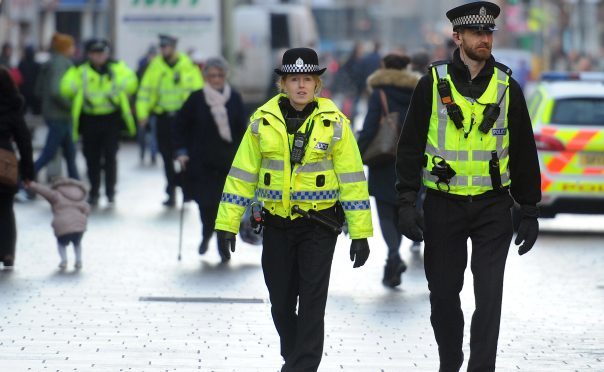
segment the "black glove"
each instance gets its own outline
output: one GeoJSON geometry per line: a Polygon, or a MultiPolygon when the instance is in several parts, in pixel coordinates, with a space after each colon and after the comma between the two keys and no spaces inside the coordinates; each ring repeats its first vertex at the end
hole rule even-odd
{"type": "Polygon", "coordinates": [[[539,216],[539,211],[536,206],[526,205],[522,205],[520,210],[521,214],[521,218],[518,229],[518,232],[514,243],[520,246],[518,252],[520,256],[530,251],[537,239],[539,228],[538,218],[539,216]],[[524,243],[520,245],[523,241],[524,243]]]}
{"type": "Polygon", "coordinates": [[[416,209],[415,204],[417,193],[412,191],[404,193],[399,196],[399,203],[398,226],[399,232],[411,240],[417,242],[423,241],[423,236],[424,224],[423,217],[416,209]]]}
{"type": "Polygon", "coordinates": [[[350,251],[350,258],[354,263],[353,268],[360,267],[364,265],[368,258],[370,253],[370,249],[366,238],[361,239],[354,239],[351,244],[350,251]]]}
{"type": "Polygon", "coordinates": [[[222,256],[225,260],[229,260],[231,257],[231,252],[235,252],[236,235],[232,232],[217,230],[218,247],[220,252],[222,256]]]}

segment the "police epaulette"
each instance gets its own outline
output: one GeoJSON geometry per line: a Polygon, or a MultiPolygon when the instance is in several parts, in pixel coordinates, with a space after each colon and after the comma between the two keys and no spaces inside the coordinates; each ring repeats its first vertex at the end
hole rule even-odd
{"type": "Polygon", "coordinates": [[[445,64],[451,64],[452,62],[452,60],[441,60],[433,62],[428,66],[428,69],[430,69],[437,66],[445,64]]]}
{"type": "Polygon", "coordinates": [[[502,63],[495,61],[495,67],[496,67],[507,74],[509,76],[513,75],[512,74],[512,70],[507,66],[502,63]]]}

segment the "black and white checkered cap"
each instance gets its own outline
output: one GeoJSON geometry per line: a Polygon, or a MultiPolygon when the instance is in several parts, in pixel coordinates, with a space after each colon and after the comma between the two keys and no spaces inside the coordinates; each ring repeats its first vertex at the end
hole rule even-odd
{"type": "Polygon", "coordinates": [[[321,75],[327,68],[321,68],[318,64],[318,58],[317,54],[313,49],[307,48],[293,48],[284,52],[282,59],[282,66],[274,70],[278,75],[293,74],[310,74],[321,75]]]}
{"type": "Polygon", "coordinates": [[[498,16],[500,12],[500,8],[496,4],[486,1],[478,1],[461,5],[448,11],[446,14],[447,18],[451,21],[454,29],[460,27],[477,28],[481,30],[485,30],[492,31],[496,30],[495,24],[495,20],[498,16]]]}

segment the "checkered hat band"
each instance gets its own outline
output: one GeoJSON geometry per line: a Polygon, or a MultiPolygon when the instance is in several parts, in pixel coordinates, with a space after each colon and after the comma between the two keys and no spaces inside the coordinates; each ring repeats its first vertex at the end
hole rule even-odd
{"type": "Polygon", "coordinates": [[[281,66],[281,71],[284,73],[303,73],[316,72],[320,70],[321,70],[318,65],[302,64],[304,65],[286,64],[281,66]]]}
{"type": "Polygon", "coordinates": [[[469,25],[484,24],[495,24],[495,18],[491,15],[483,15],[485,16],[477,15],[467,15],[455,19],[451,22],[454,27],[459,26],[469,25]]]}

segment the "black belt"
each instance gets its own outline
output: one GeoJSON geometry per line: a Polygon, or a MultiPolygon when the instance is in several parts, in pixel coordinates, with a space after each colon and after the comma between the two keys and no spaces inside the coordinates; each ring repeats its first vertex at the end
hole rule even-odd
{"type": "MultiPolygon", "coordinates": [[[[294,219],[287,217],[286,218],[270,214],[269,210],[263,209],[264,217],[264,226],[270,226],[280,228],[290,228],[313,225],[314,224],[311,220],[301,217],[294,219]]],[[[336,207],[334,206],[329,208],[319,211],[318,212],[323,215],[332,219],[336,220],[336,207]]]]}
{"type": "Polygon", "coordinates": [[[489,190],[484,193],[476,195],[461,195],[448,193],[430,188],[427,188],[427,194],[429,194],[449,199],[467,202],[471,202],[490,198],[499,196],[509,194],[507,186],[499,190],[489,190]]]}

